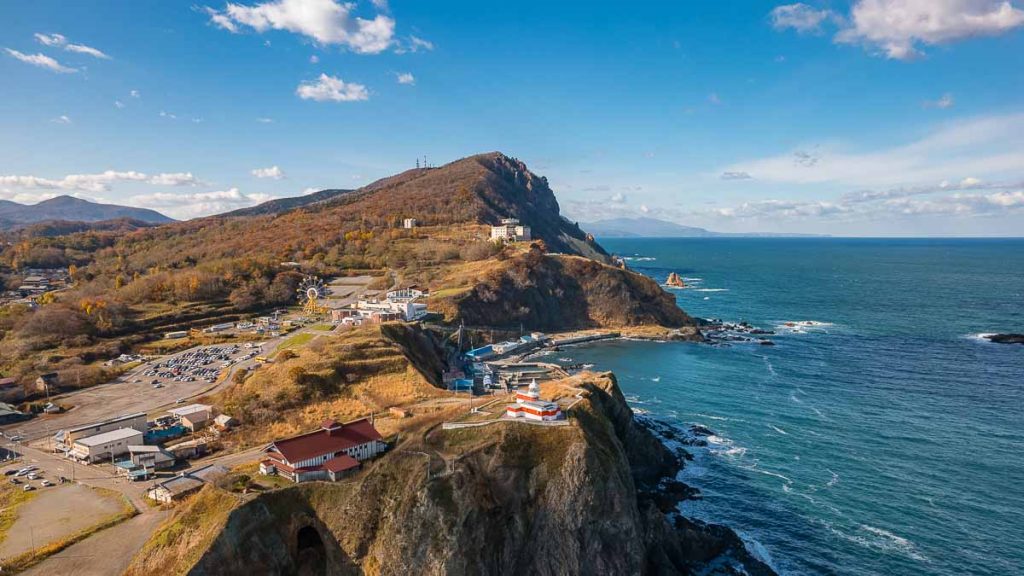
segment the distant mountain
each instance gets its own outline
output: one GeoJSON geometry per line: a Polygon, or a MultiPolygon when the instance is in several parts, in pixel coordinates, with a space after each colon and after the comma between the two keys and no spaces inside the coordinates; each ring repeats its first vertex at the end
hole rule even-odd
{"type": "Polygon", "coordinates": [[[243,208],[218,215],[230,217],[278,214],[294,209],[328,201],[345,194],[352,192],[352,190],[342,189],[327,189],[301,196],[282,198],[268,201],[249,208],[243,208]]]}
{"type": "Polygon", "coordinates": [[[10,228],[28,224],[50,221],[85,222],[96,222],[119,219],[131,219],[153,224],[172,223],[174,220],[158,212],[148,209],[96,203],[65,195],[60,196],[31,205],[26,205],[8,201],[0,201],[0,228],[10,228]]]}
{"type": "Polygon", "coordinates": [[[580,223],[581,228],[599,238],[682,237],[692,238],[699,237],[814,237],[819,235],[779,233],[726,233],[710,231],[704,228],[685,226],[672,222],[651,218],[641,217],[639,218],[622,218],[606,219],[591,223],[580,223]]]}

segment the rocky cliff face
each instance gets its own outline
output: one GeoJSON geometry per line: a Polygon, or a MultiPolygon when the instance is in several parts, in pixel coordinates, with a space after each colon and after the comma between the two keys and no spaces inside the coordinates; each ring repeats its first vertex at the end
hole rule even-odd
{"type": "Polygon", "coordinates": [[[694,339],[699,339],[695,321],[677,306],[674,297],[646,276],[589,259],[562,255],[544,255],[535,249],[527,254],[510,260],[470,291],[456,296],[454,304],[460,321],[472,326],[523,326],[527,329],[552,331],[583,328],[655,325],[673,328],[691,327],[689,334],[694,339]]]}
{"type": "MultiPolygon", "coordinates": [[[[418,440],[409,440],[375,463],[363,476],[349,483],[303,485],[263,495],[233,510],[218,536],[204,549],[197,561],[171,569],[195,575],[322,574],[735,574],[742,565],[749,575],[770,574],[770,570],[749,556],[731,530],[678,520],[672,525],[652,497],[660,481],[679,470],[680,460],[635,420],[611,374],[591,377],[580,385],[581,401],[573,408],[571,426],[547,427],[502,423],[479,428],[446,431],[435,428],[418,440]]],[[[184,515],[182,525],[203,524],[184,515]]],[[[185,541],[192,537],[186,529],[176,540],[185,541]]],[[[139,557],[135,567],[154,565],[139,557]]]]}

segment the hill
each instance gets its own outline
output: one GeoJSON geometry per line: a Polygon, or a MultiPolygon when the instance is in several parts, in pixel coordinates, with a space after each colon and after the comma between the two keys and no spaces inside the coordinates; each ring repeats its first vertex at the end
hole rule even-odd
{"type": "Polygon", "coordinates": [[[687,226],[668,221],[648,217],[628,218],[619,218],[607,219],[580,225],[596,237],[605,238],[693,238],[716,237],[820,237],[819,235],[790,233],[727,233],[711,231],[703,228],[687,226]]]}
{"type": "Polygon", "coordinates": [[[95,222],[119,219],[131,219],[149,223],[168,223],[174,220],[154,210],[109,204],[103,204],[63,195],[31,205],[25,205],[10,201],[0,201],[0,229],[22,224],[27,224],[55,220],[83,222],[95,222]]]}
{"type": "Polygon", "coordinates": [[[334,189],[327,189],[301,196],[282,198],[268,201],[252,207],[240,209],[221,214],[219,216],[235,217],[274,214],[279,214],[294,209],[312,205],[329,200],[346,193],[352,192],[352,190],[334,189]]]}

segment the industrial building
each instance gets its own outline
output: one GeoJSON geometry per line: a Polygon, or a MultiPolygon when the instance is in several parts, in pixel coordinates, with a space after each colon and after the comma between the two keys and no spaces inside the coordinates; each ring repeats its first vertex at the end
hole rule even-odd
{"type": "Polygon", "coordinates": [[[69,455],[76,459],[91,463],[106,460],[111,460],[116,457],[129,452],[129,446],[144,445],[143,433],[132,428],[123,428],[75,440],[69,455]]]}
{"type": "MultiPolygon", "coordinates": [[[[130,428],[139,431],[147,431],[147,417],[145,412],[124,415],[98,422],[78,426],[59,431],[54,437],[55,451],[68,453],[76,442],[80,439],[120,429],[130,428]]],[[[137,444],[144,444],[141,440],[137,444]]]]}

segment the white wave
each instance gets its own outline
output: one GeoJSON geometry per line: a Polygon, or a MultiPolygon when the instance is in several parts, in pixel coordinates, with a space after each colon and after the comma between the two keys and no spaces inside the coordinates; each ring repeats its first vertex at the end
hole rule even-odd
{"type": "Polygon", "coordinates": [[[840,478],[838,474],[830,469],[827,469],[830,473],[832,477],[826,484],[826,487],[831,487],[839,483],[840,478]]]}
{"type": "Polygon", "coordinates": [[[783,573],[775,566],[773,558],[767,549],[757,540],[746,533],[736,530],[736,533],[744,544],[744,548],[755,558],[767,566],[778,575],[783,573]]]}
{"type": "Polygon", "coordinates": [[[707,297],[707,296],[702,299],[704,300],[710,300],[710,297],[707,297]]]}
{"type": "Polygon", "coordinates": [[[654,261],[657,259],[654,257],[649,257],[636,255],[634,256],[628,256],[622,257],[623,260],[628,261],[654,261]]]}
{"type": "Polygon", "coordinates": [[[830,322],[817,321],[813,320],[797,320],[793,321],[782,321],[774,326],[776,332],[800,334],[811,332],[813,333],[820,332],[828,333],[824,329],[835,325],[830,322]]]}
{"type": "Polygon", "coordinates": [[[803,403],[800,399],[796,397],[795,393],[791,393],[790,397],[789,397],[791,401],[802,404],[803,403]]]}
{"type": "Polygon", "coordinates": [[[769,424],[769,427],[775,431],[779,433],[784,435],[788,435],[788,433],[784,430],[774,425],[769,424]]]}
{"type": "Polygon", "coordinates": [[[926,557],[918,552],[914,544],[907,539],[886,530],[865,524],[861,524],[860,529],[874,536],[874,538],[869,538],[869,545],[885,551],[894,551],[902,553],[913,559],[920,561],[927,561],[926,557]]]}
{"type": "Polygon", "coordinates": [[[995,335],[997,333],[978,333],[974,334],[968,334],[963,337],[969,339],[987,343],[992,343],[988,338],[995,335]]]}
{"type": "Polygon", "coordinates": [[[773,365],[767,356],[760,356],[765,364],[768,371],[773,377],[778,376],[774,369],[773,365]]]}
{"type": "Polygon", "coordinates": [[[722,437],[715,435],[706,436],[706,440],[711,444],[715,444],[721,446],[731,446],[733,443],[733,441],[727,438],[722,437]]]}
{"type": "Polygon", "coordinates": [[[722,416],[712,415],[701,413],[693,413],[694,416],[696,416],[713,420],[725,421],[730,420],[726,417],[722,416]]]}
{"type": "Polygon", "coordinates": [[[747,448],[735,446],[725,450],[714,452],[724,456],[737,457],[741,457],[746,454],[747,448]]]}
{"type": "Polygon", "coordinates": [[[703,278],[693,277],[683,277],[682,279],[687,282],[692,282],[694,283],[703,282],[703,278]]]}
{"type": "Polygon", "coordinates": [[[724,292],[729,291],[729,289],[721,288],[694,288],[690,291],[697,292],[724,292]]]}
{"type": "Polygon", "coordinates": [[[660,382],[661,378],[660,375],[651,378],[651,381],[656,382],[660,382]]]}

